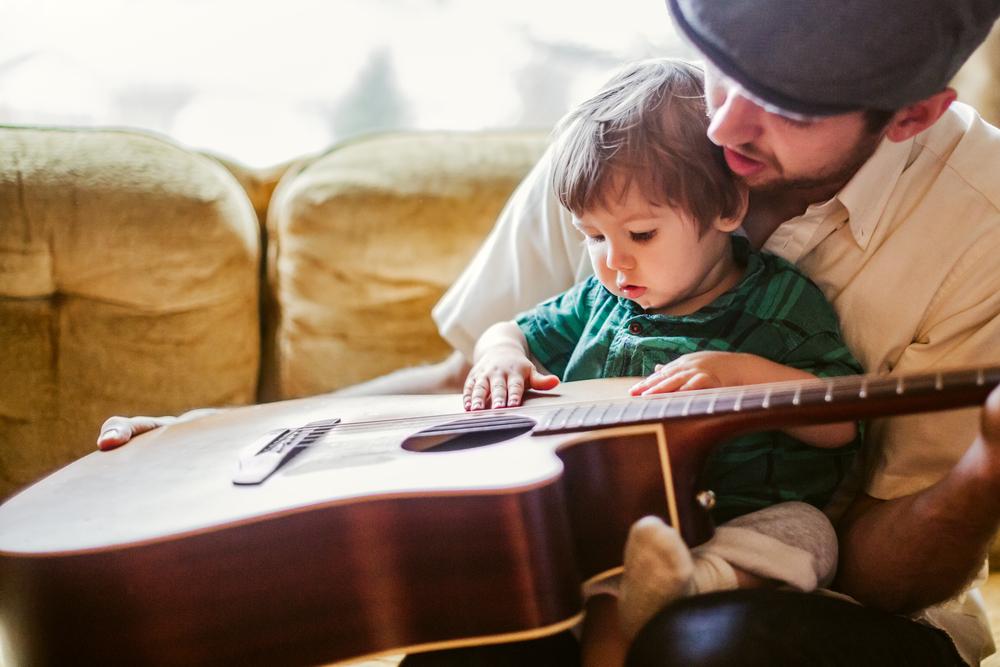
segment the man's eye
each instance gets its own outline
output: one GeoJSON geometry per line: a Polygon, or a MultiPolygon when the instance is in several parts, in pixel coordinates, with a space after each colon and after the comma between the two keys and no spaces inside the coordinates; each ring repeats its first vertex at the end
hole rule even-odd
{"type": "Polygon", "coordinates": [[[807,119],[797,119],[788,117],[780,114],[776,114],[777,116],[783,124],[798,128],[804,128],[809,127],[814,124],[814,121],[807,119]]]}
{"type": "Polygon", "coordinates": [[[641,243],[649,241],[653,239],[656,234],[656,230],[651,230],[644,232],[631,232],[630,235],[632,241],[641,243]]]}

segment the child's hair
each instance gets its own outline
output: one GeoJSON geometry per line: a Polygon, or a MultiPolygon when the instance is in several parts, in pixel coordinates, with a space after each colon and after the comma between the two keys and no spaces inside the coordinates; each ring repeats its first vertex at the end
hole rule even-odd
{"type": "Polygon", "coordinates": [[[719,218],[732,218],[738,216],[743,205],[742,190],[726,166],[720,149],[707,138],[708,116],[704,98],[703,73],[699,67],[680,60],[663,58],[642,61],[629,65],[610,80],[600,92],[564,117],[556,128],[553,185],[561,203],[576,215],[607,205],[613,196],[623,197],[630,185],[635,185],[646,199],[656,205],[673,207],[688,214],[704,232],[719,218]]]}

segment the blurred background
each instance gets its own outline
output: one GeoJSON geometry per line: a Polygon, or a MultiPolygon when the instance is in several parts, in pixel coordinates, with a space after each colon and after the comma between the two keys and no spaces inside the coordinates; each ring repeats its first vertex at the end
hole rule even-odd
{"type": "Polygon", "coordinates": [[[279,3],[248,0],[0,0],[0,124],[138,127],[165,134],[192,148],[207,150],[257,168],[276,164],[364,133],[398,129],[468,130],[506,128],[549,128],[569,107],[590,95],[624,61],[657,55],[692,56],[691,50],[673,30],[663,0],[619,0],[613,5],[556,0],[285,0],[279,3]]]}

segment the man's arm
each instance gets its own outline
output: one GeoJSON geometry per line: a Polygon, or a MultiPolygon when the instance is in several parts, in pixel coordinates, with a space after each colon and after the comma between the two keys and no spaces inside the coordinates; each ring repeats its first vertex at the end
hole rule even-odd
{"type": "Polygon", "coordinates": [[[973,579],[982,566],[988,549],[1000,524],[1000,391],[1000,387],[991,393],[982,413],[981,433],[951,471],[937,483],[917,493],[889,500],[880,500],[864,495],[855,500],[840,523],[840,559],[837,588],[867,605],[898,613],[912,612],[952,597],[973,579]]]}

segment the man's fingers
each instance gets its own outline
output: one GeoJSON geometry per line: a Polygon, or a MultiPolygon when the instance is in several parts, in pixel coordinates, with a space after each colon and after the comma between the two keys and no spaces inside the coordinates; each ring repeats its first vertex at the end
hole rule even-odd
{"type": "Polygon", "coordinates": [[[983,437],[987,440],[993,443],[1000,443],[1000,387],[993,390],[988,397],[982,412],[981,423],[981,429],[983,437]]]}
{"type": "Polygon", "coordinates": [[[116,416],[108,419],[102,426],[97,442],[98,449],[104,451],[116,448],[128,442],[134,437],[163,425],[167,422],[167,418],[161,418],[141,416],[137,417],[126,417],[116,416]]]}

